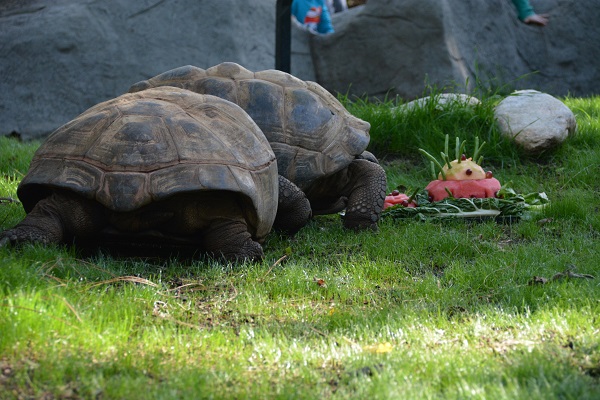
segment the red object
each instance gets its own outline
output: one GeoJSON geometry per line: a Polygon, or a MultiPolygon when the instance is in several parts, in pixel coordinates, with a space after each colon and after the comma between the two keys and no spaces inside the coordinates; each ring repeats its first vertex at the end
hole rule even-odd
{"type": "Polygon", "coordinates": [[[309,26],[313,26],[316,28],[320,21],[322,12],[322,7],[311,7],[307,13],[304,19],[304,24],[309,26]]]}
{"type": "Polygon", "coordinates": [[[391,206],[399,204],[403,204],[406,207],[412,208],[417,206],[416,205],[412,200],[410,203],[408,202],[409,196],[403,193],[400,193],[396,195],[391,194],[387,196],[386,197],[385,199],[383,208],[385,209],[391,206]]]}
{"type": "Polygon", "coordinates": [[[440,201],[449,196],[446,190],[447,189],[451,192],[453,197],[458,198],[481,198],[496,197],[496,193],[500,190],[501,186],[500,182],[494,178],[487,178],[489,179],[467,180],[435,180],[429,183],[426,189],[433,201],[440,201]]]}

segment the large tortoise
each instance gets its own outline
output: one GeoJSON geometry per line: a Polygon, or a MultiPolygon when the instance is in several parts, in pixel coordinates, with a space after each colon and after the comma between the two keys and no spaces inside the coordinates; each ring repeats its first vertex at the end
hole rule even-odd
{"type": "Polygon", "coordinates": [[[126,243],[153,241],[160,244],[187,245],[228,260],[261,258],[263,254],[261,243],[270,231],[276,216],[278,196],[278,177],[275,157],[264,135],[248,115],[238,105],[214,96],[202,95],[174,87],[163,87],[125,95],[96,105],[52,133],[34,155],[29,171],[20,184],[17,193],[27,214],[26,218],[14,228],[0,233],[0,245],[21,242],[59,243],[79,238],[126,243]]]}
{"type": "MultiPolygon", "coordinates": [[[[383,206],[386,190],[386,175],[373,155],[365,151],[369,142],[369,124],[351,115],[335,97],[317,83],[301,80],[289,74],[275,70],[252,72],[235,63],[226,62],[205,70],[189,65],[174,69],[133,85],[129,91],[134,92],[165,85],[179,87],[199,93],[215,95],[236,103],[246,111],[262,130],[269,141],[277,158],[279,173],[298,186],[307,196],[314,215],[335,213],[345,209],[344,225],[349,228],[375,228],[383,206]]],[[[281,207],[280,212],[288,214],[292,211],[281,207]]]]}

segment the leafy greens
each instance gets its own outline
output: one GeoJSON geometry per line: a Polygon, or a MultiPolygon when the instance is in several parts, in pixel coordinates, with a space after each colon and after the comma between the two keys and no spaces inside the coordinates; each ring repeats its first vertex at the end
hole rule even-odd
{"type": "Polygon", "coordinates": [[[382,218],[391,218],[395,219],[412,218],[422,220],[444,218],[526,218],[534,211],[539,210],[545,206],[549,201],[545,193],[518,194],[513,189],[506,187],[499,190],[496,198],[459,198],[449,197],[437,202],[430,201],[427,190],[420,191],[414,196],[417,207],[412,208],[403,206],[399,204],[385,209],[382,214],[382,218]]]}

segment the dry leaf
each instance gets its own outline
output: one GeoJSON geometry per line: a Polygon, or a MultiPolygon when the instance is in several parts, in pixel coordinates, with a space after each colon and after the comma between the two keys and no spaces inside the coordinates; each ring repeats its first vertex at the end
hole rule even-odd
{"type": "Polygon", "coordinates": [[[314,280],[317,284],[317,285],[321,287],[325,287],[327,286],[325,281],[324,280],[319,278],[315,278],[314,280]]]}

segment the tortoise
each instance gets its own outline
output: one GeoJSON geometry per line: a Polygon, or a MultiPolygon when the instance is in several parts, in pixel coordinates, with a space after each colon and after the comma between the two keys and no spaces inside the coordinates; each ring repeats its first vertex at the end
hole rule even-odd
{"type": "MultiPolygon", "coordinates": [[[[53,132],[35,153],[28,172],[18,186],[17,193],[27,214],[24,220],[13,228],[0,233],[0,246],[22,242],[59,243],[79,238],[94,241],[109,241],[128,244],[152,241],[166,245],[191,246],[225,260],[260,259],[263,255],[262,243],[272,227],[276,216],[279,182],[275,157],[264,135],[251,118],[238,106],[224,99],[172,87],[163,87],[125,95],[96,105],[53,132]]],[[[290,190],[283,179],[282,189],[290,190]]]]}
{"type": "MultiPolygon", "coordinates": [[[[236,103],[248,113],[265,134],[276,156],[279,173],[300,188],[309,200],[313,215],[336,213],[345,209],[344,226],[348,228],[376,228],[386,195],[386,175],[374,156],[365,150],[369,143],[369,124],[351,115],[335,97],[317,83],[301,80],[289,74],[276,70],[253,72],[235,63],[225,62],[205,70],[191,65],[176,68],[130,86],[129,93],[166,85],[183,88],[198,93],[214,95],[236,103]]],[[[291,211],[281,207],[280,212],[290,215],[291,211]]]]}

